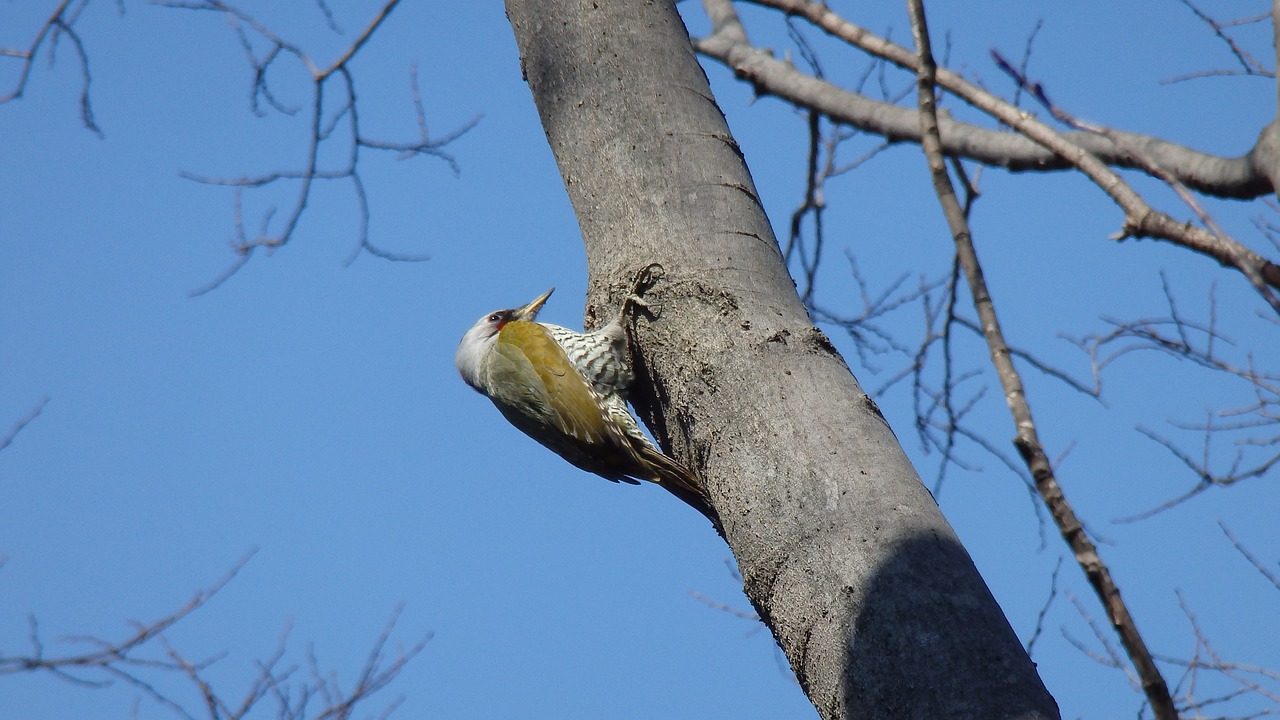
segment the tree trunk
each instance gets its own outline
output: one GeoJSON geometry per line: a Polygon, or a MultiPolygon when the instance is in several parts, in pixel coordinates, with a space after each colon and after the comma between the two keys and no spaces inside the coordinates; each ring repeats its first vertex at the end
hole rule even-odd
{"type": "Polygon", "coordinates": [[[746,593],[781,645],[806,692],[823,718],[1057,718],[1057,709],[1008,622],[871,399],[865,395],[828,339],[812,325],[793,285],[739,149],[714,100],[674,5],[660,0],[508,0],[507,9],[521,52],[522,66],[582,229],[588,257],[593,317],[608,318],[638,270],[656,261],[663,275],[644,293],[653,313],[640,312],[635,329],[639,381],[634,401],[666,448],[704,479],[744,579],[746,593]]]}

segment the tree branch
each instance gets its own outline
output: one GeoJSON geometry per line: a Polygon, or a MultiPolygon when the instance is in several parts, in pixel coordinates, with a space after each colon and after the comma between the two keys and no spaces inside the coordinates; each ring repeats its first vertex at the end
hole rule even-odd
{"type": "Polygon", "coordinates": [[[1188,75],[1173,79],[1167,82],[1176,82],[1182,80],[1213,75],[1241,74],[1275,78],[1277,73],[1266,68],[1226,33],[1226,27],[1253,23],[1267,18],[1266,14],[1231,24],[1218,22],[1189,0],[1180,1],[1199,19],[1207,25],[1217,38],[1225,44],[1240,66],[1240,70],[1234,72],[1228,71],[1210,71],[1188,75]]]}
{"type": "MultiPolygon", "coordinates": [[[[1234,241],[1178,221],[1156,210],[1107,166],[1086,140],[1058,133],[1020,109],[944,69],[937,70],[938,85],[1016,131],[1089,178],[1125,212],[1125,220],[1116,238],[1147,237],[1168,241],[1214,259],[1223,266],[1239,270],[1280,314],[1280,302],[1266,288],[1280,289],[1280,267],[1234,241]]],[[[787,82],[767,85],[767,89],[806,107],[813,107],[838,121],[848,113],[826,107],[822,97],[831,93],[831,87],[822,81],[804,76],[746,44],[744,31],[725,18],[735,18],[729,0],[705,0],[717,32],[697,45],[701,51],[713,57],[722,57],[741,76],[750,76],[745,64],[749,61],[784,77],[787,82]]],[[[749,0],[803,18],[833,36],[913,73],[918,71],[914,54],[841,18],[824,3],[801,0],[749,0]]],[[[1143,148],[1145,154],[1189,187],[1208,192],[1185,168],[1212,164],[1218,174],[1228,162],[1200,157],[1190,166],[1186,155],[1172,155],[1149,138],[1133,136],[1128,145],[1143,148]]],[[[905,128],[911,111],[849,94],[840,96],[848,108],[865,117],[893,118],[893,122],[878,129],[890,141],[918,141],[919,131],[903,135],[893,128],[905,128]]],[[[1280,123],[1274,122],[1264,129],[1254,150],[1243,159],[1229,163],[1254,179],[1243,182],[1250,186],[1272,168],[1273,145],[1280,144],[1280,123]]],[[[1277,184],[1267,180],[1243,196],[1252,197],[1274,190],[1277,184]]],[[[961,147],[954,154],[999,164],[961,147]]],[[[951,136],[951,123],[940,123],[940,132],[951,136]]],[[[1118,154],[1124,154],[1124,148],[1114,148],[1118,154]]],[[[969,140],[961,135],[956,142],[969,140]]]]}
{"type": "MultiPolygon", "coordinates": [[[[801,107],[814,109],[830,119],[886,138],[891,142],[920,142],[916,110],[850,91],[804,73],[749,42],[731,0],[704,0],[704,6],[713,23],[713,35],[694,42],[699,53],[732,69],[737,77],[751,83],[758,94],[775,96],[801,107]]],[[[1237,158],[1221,158],[1151,136],[1114,130],[1130,146],[1140,147],[1188,187],[1212,196],[1249,199],[1277,191],[1247,154],[1237,158]]],[[[939,120],[944,154],[1015,172],[1072,170],[1073,163],[1017,132],[993,130],[942,116],[939,120]]],[[[908,50],[838,18],[828,10],[832,18],[817,26],[874,56],[915,73],[914,60],[908,50]]],[[[1144,169],[1105,139],[1081,132],[1067,132],[1062,136],[1107,164],[1126,169],[1144,169]]],[[[809,20],[821,19],[823,4],[769,0],[745,0],[809,20]]],[[[938,84],[950,90],[948,79],[980,90],[942,68],[938,84]]]]}
{"type": "MultiPolygon", "coordinates": [[[[267,80],[269,68],[283,56],[293,56],[308,72],[312,86],[307,148],[301,169],[235,177],[218,177],[182,172],[182,177],[205,184],[234,188],[234,239],[231,246],[237,257],[227,270],[190,294],[195,297],[214,290],[240,270],[259,249],[271,252],[288,243],[295,236],[317,180],[350,182],[357,201],[359,216],[356,247],[346,261],[349,265],[362,252],[395,261],[423,261],[429,259],[427,255],[396,253],[374,244],[370,236],[371,207],[359,166],[362,149],[393,152],[402,158],[424,155],[444,160],[456,176],[459,170],[457,162],[444,148],[478,124],[479,116],[439,138],[429,137],[415,66],[410,69],[412,100],[418,123],[419,138],[406,142],[389,141],[368,137],[361,129],[357,101],[357,83],[349,66],[400,1],[386,0],[358,36],[333,61],[322,65],[300,46],[283,38],[244,10],[222,0],[152,0],[156,4],[171,8],[222,13],[239,39],[254,73],[250,98],[251,110],[260,117],[265,113],[259,99],[265,100],[266,106],[290,116],[300,109],[283,106],[273,93],[267,80]],[[270,186],[279,183],[298,183],[297,193],[281,227],[274,229],[271,222],[276,209],[271,207],[263,215],[258,233],[247,233],[242,218],[243,190],[270,186]],[[320,161],[321,146],[336,139],[340,123],[350,149],[340,167],[322,169],[320,161]],[[260,58],[255,52],[245,28],[267,43],[269,48],[260,58]],[[334,79],[338,79],[336,111],[326,118],[326,108],[334,79]]],[[[331,27],[335,27],[326,5],[320,5],[331,27]]]]}
{"type": "Polygon", "coordinates": [[[1218,330],[1216,294],[1211,286],[1208,295],[1208,319],[1200,321],[1185,316],[1179,309],[1167,279],[1162,273],[1162,288],[1169,308],[1167,317],[1151,317],[1124,321],[1108,319],[1111,330],[1078,338],[1066,338],[1088,355],[1097,388],[1101,391],[1103,374],[1110,366],[1136,353],[1153,351],[1241,384],[1252,401],[1224,409],[1206,411],[1206,420],[1196,423],[1169,423],[1178,430],[1197,432],[1203,438],[1198,459],[1171,440],[1140,426],[1138,431],[1166,448],[1195,475],[1197,482],[1191,489],[1148,510],[1117,519],[1120,523],[1145,519],[1176,506],[1213,487],[1225,487],[1249,478],[1260,477],[1280,463],[1280,375],[1261,366],[1251,352],[1234,361],[1224,354],[1237,345],[1218,330]],[[1233,436],[1234,457],[1225,465],[1212,459],[1222,437],[1233,436]]]}
{"type": "Polygon", "coordinates": [[[933,183],[955,243],[960,264],[964,271],[989,349],[1016,426],[1015,444],[1035,479],[1035,483],[1061,532],[1098,595],[1138,674],[1145,694],[1159,720],[1177,720],[1178,714],[1165,683],[1108,570],[1065,497],[1042,446],[1020,376],[1012,361],[979,261],[964,211],[957,199],[947,171],[939,135],[935,91],[938,70],[934,62],[922,0],[908,0],[907,5],[918,54],[918,100],[923,151],[927,159],[933,183]]]}
{"type": "Polygon", "coordinates": [[[17,421],[5,435],[0,437],[0,450],[3,450],[9,446],[20,432],[40,415],[49,400],[47,396],[40,399],[33,408],[27,415],[17,421]]]}
{"type": "MultiPolygon", "coordinates": [[[[206,717],[210,720],[243,720],[267,697],[275,698],[277,717],[293,720],[344,720],[353,716],[358,705],[362,709],[370,698],[390,685],[432,638],[429,634],[408,648],[398,647],[390,656],[386,648],[403,608],[396,608],[368,654],[358,679],[349,691],[343,690],[332,673],[321,672],[313,650],[308,653],[309,678],[294,682],[295,666],[282,667],[289,631],[288,627],[281,635],[276,651],[269,657],[256,663],[258,671],[238,700],[219,691],[208,678],[207,670],[225,654],[194,662],[169,643],[164,633],[202,607],[233,579],[252,556],[252,552],[240,560],[224,577],[170,615],[149,623],[133,623],[134,631],[126,638],[114,641],[86,635],[69,640],[91,646],[88,651],[57,655],[49,654],[40,638],[36,618],[31,617],[31,654],[26,656],[0,656],[0,676],[43,671],[70,683],[89,688],[102,688],[120,680],[142,691],[147,697],[187,720],[206,717]],[[199,696],[199,708],[185,706],[161,689],[160,680],[175,676],[186,679],[199,696]]],[[[400,704],[401,698],[391,701],[378,717],[385,718],[400,704]]]]}
{"type": "MultiPolygon", "coordinates": [[[[1173,219],[1150,208],[1138,194],[1126,185],[1106,192],[1129,213],[1120,240],[1129,235],[1158,237],[1157,233],[1166,232],[1171,236],[1164,238],[1216,259],[1225,267],[1233,267],[1241,272],[1276,313],[1280,315],[1280,300],[1270,286],[1280,287],[1280,268],[1250,250],[1226,234],[1191,195],[1185,185],[1174,175],[1161,166],[1140,148],[1106,128],[1082,122],[1051,102],[1042,84],[1032,82],[994,51],[993,56],[1000,68],[1026,89],[1057,119],[1067,125],[1108,139],[1150,174],[1169,185],[1202,222],[1203,229],[1183,223],[1180,230],[1168,226],[1177,223],[1173,219]]],[[[1106,191],[1105,183],[1120,182],[1119,177],[1100,172],[1087,157],[1081,155],[1078,167],[1106,191]]],[[[1045,128],[1031,128],[1038,132],[1045,128]]]]}
{"type": "Polygon", "coordinates": [[[74,26],[82,10],[88,4],[88,0],[61,0],[48,19],[39,28],[30,44],[25,49],[0,48],[0,57],[18,58],[22,63],[14,88],[7,94],[0,97],[0,105],[21,98],[26,88],[36,55],[44,44],[49,40],[49,54],[51,63],[55,59],[58,43],[64,35],[75,49],[78,59],[83,80],[81,89],[80,106],[82,124],[101,138],[105,134],[95,122],[89,95],[92,80],[89,65],[88,55],[81,38],[74,26]]]}

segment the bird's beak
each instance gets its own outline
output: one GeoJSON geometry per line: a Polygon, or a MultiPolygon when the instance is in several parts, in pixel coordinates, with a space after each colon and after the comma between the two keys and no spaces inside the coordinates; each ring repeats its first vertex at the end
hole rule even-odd
{"type": "Polygon", "coordinates": [[[513,319],[518,320],[533,321],[536,317],[541,308],[554,291],[554,287],[544,293],[534,300],[526,305],[515,310],[513,319]]]}

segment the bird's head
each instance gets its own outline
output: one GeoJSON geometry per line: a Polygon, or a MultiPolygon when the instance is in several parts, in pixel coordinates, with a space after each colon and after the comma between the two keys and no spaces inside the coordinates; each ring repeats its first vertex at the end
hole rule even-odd
{"type": "Polygon", "coordinates": [[[512,321],[534,321],[541,308],[554,291],[553,287],[523,307],[493,311],[480,318],[464,335],[458,347],[455,359],[455,364],[464,381],[472,387],[483,392],[480,383],[480,367],[485,356],[491,348],[503,326],[512,321]]]}

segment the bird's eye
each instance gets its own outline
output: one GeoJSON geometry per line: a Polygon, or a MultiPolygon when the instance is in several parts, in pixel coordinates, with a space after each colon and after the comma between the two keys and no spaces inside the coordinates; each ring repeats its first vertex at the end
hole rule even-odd
{"type": "Polygon", "coordinates": [[[487,321],[493,323],[499,322],[501,319],[501,313],[494,313],[487,317],[487,321]]]}

